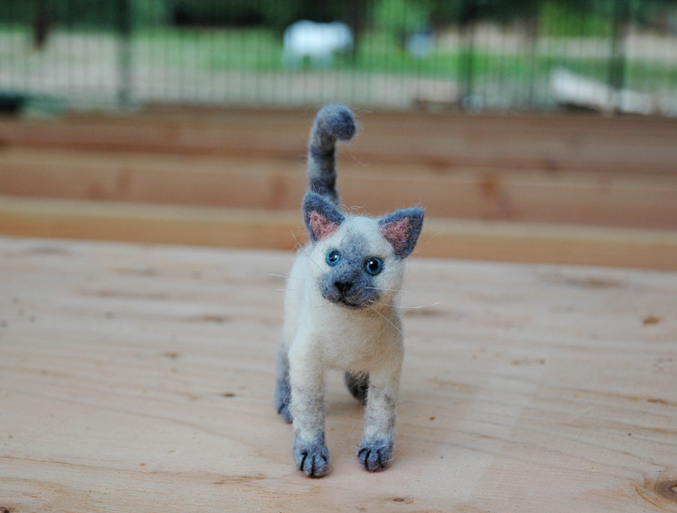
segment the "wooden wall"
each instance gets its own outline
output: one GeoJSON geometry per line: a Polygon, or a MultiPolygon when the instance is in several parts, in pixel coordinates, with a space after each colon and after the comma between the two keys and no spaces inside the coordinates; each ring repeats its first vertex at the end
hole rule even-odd
{"type": "MultiPolygon", "coordinates": [[[[504,117],[357,112],[361,134],[339,152],[339,186],[345,203],[373,215],[418,203],[426,207],[428,222],[419,254],[425,256],[676,269],[677,255],[677,122],[663,119],[515,116],[504,117]]],[[[127,116],[109,117],[73,116],[58,120],[0,120],[0,230],[1,234],[287,249],[303,237],[298,210],[305,185],[303,173],[307,135],[314,111],[166,110],[155,109],[127,116]]]]}

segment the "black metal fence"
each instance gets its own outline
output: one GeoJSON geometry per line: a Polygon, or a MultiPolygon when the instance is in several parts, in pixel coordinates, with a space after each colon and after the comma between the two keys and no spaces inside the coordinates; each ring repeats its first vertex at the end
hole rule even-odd
{"type": "Polygon", "coordinates": [[[38,101],[52,99],[71,106],[90,107],[154,104],[247,105],[295,106],[337,101],[373,108],[405,109],[423,105],[440,108],[459,106],[471,111],[555,108],[559,106],[677,116],[677,0],[461,0],[351,0],[340,3],[323,3],[293,0],[0,0],[0,92],[28,95],[38,101]]]}

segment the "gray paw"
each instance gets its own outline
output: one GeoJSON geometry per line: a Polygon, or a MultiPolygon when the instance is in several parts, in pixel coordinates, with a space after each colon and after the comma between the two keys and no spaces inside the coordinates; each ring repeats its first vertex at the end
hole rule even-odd
{"type": "Polygon", "coordinates": [[[275,401],[275,407],[278,413],[286,422],[292,424],[293,418],[290,410],[289,397],[281,394],[276,394],[275,401]]]}
{"type": "Polygon", "coordinates": [[[329,453],[324,440],[324,436],[321,436],[317,441],[310,443],[304,441],[295,435],[294,439],[293,450],[295,461],[298,468],[308,477],[322,477],[328,474],[329,468],[329,453]]]}
{"type": "Polygon", "coordinates": [[[290,424],[293,422],[293,418],[289,408],[289,404],[285,403],[281,405],[276,405],[278,413],[286,422],[290,424]]]}
{"type": "Polygon", "coordinates": [[[290,409],[290,405],[291,395],[289,387],[286,380],[278,382],[275,397],[275,407],[279,415],[288,423],[292,423],[293,418],[290,409]]]}
{"type": "Polygon", "coordinates": [[[385,469],[392,456],[393,438],[385,439],[367,442],[363,441],[358,451],[358,459],[363,467],[368,471],[372,472],[385,469]]]}

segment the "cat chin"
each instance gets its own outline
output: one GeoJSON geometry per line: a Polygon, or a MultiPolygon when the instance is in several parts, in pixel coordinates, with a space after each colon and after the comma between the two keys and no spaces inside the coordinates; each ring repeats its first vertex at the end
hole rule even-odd
{"type": "Polygon", "coordinates": [[[362,303],[354,303],[347,301],[345,298],[325,297],[326,300],[340,307],[352,310],[359,310],[368,307],[371,301],[367,301],[362,303]]]}
{"type": "Polygon", "coordinates": [[[357,310],[362,309],[367,307],[369,303],[360,304],[356,304],[350,303],[344,300],[339,302],[335,304],[337,304],[342,307],[347,308],[353,310],[357,310]]]}

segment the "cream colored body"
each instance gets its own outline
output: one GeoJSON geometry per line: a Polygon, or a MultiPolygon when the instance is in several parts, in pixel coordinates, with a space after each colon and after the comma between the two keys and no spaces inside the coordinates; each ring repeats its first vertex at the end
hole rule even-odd
{"type": "Polygon", "coordinates": [[[401,285],[404,267],[402,262],[393,255],[392,246],[379,235],[376,220],[359,217],[350,217],[333,236],[299,251],[288,280],[285,301],[285,318],[283,330],[283,351],[287,352],[290,366],[291,406],[295,435],[308,442],[317,439],[324,431],[323,399],[325,370],[331,368],[369,375],[369,388],[363,441],[392,438],[394,433],[395,411],[402,361],[404,352],[400,318],[395,304],[397,292],[401,285]],[[368,236],[371,253],[384,259],[384,270],[378,278],[378,287],[384,291],[378,302],[360,309],[350,309],[323,299],[316,282],[317,277],[328,267],[323,256],[354,229],[368,236]]]}

